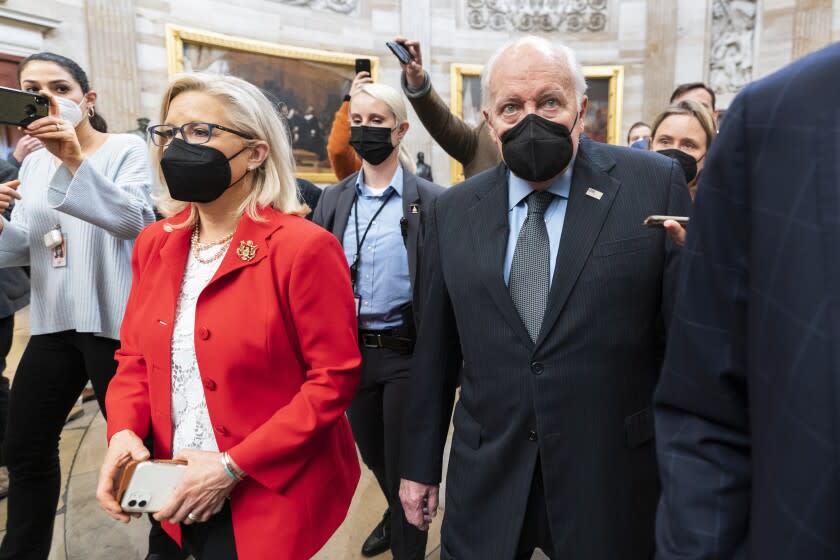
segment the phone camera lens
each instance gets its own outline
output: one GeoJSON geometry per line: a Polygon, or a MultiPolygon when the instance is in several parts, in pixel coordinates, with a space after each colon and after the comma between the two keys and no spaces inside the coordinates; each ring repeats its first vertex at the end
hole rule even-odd
{"type": "Polygon", "coordinates": [[[36,115],[37,114],[37,110],[35,106],[30,104],[25,106],[24,110],[27,116],[31,117],[36,115]]]}
{"type": "Polygon", "coordinates": [[[141,508],[146,506],[147,505],[147,501],[145,500],[141,500],[138,504],[141,508]]]}
{"type": "Polygon", "coordinates": [[[137,505],[137,501],[135,500],[130,500],[128,503],[129,507],[134,507],[137,505]]]}

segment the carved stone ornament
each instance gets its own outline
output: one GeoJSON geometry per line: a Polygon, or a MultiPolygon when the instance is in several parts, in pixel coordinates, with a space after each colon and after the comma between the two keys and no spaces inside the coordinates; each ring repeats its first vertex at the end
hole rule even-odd
{"type": "Polygon", "coordinates": [[[736,93],[751,81],[753,68],[753,50],[757,9],[757,0],[714,0],[712,10],[712,40],[710,52],[710,62],[709,85],[718,95],[723,95],[736,93]]]}
{"type": "Polygon", "coordinates": [[[475,29],[489,29],[497,31],[550,32],[555,31],[578,32],[594,32],[603,31],[606,27],[609,0],[466,0],[468,25],[475,29]]]}
{"type": "Polygon", "coordinates": [[[355,12],[358,6],[358,0],[279,0],[279,2],[288,5],[333,11],[339,13],[346,14],[350,14],[355,12]]]}

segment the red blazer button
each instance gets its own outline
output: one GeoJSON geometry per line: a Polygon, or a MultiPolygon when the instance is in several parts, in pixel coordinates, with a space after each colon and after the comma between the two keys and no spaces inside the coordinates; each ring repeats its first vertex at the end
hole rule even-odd
{"type": "Polygon", "coordinates": [[[207,340],[210,336],[210,330],[205,327],[201,327],[199,330],[199,334],[202,340],[207,340]]]}
{"type": "Polygon", "coordinates": [[[206,389],[210,391],[215,391],[217,387],[215,382],[211,379],[206,379],[203,384],[206,389]]]}

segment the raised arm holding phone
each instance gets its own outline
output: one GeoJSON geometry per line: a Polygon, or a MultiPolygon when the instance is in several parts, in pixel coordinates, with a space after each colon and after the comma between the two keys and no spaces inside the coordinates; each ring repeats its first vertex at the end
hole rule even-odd
{"type": "Polygon", "coordinates": [[[400,62],[403,72],[402,85],[403,91],[426,129],[435,141],[452,157],[464,165],[464,177],[469,178],[474,175],[497,165],[501,160],[484,119],[475,126],[471,126],[452,113],[449,106],[441,99],[433,87],[429,76],[423,67],[420,43],[403,37],[394,37],[393,42],[404,47],[411,56],[411,61],[407,64],[400,62]]]}

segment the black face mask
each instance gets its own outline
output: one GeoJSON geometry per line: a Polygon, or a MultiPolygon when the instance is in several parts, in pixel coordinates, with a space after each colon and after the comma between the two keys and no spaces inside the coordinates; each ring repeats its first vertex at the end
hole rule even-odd
{"type": "Polygon", "coordinates": [[[690,183],[697,175],[697,167],[698,161],[691,155],[678,149],[666,149],[662,150],[658,150],[657,153],[664,155],[673,159],[677,160],[685,175],[686,183],[690,183]]]}
{"type": "Polygon", "coordinates": [[[387,159],[395,148],[391,140],[391,134],[394,129],[390,129],[386,127],[363,126],[351,126],[350,144],[362,159],[373,165],[378,165],[387,159]]]}
{"type": "Polygon", "coordinates": [[[248,171],[235,181],[231,183],[231,171],[229,162],[249,148],[245,147],[229,158],[222,152],[210,146],[189,144],[176,137],[165,150],[160,163],[171,197],[177,201],[207,203],[216,200],[230,187],[242,180],[248,171]]]}
{"type": "MultiPolygon", "coordinates": [[[[538,182],[546,181],[558,175],[569,165],[573,155],[573,145],[570,129],[564,125],[550,121],[535,114],[529,114],[513,127],[507,131],[501,139],[503,158],[509,169],[517,176],[527,181],[538,182]]],[[[572,127],[577,124],[577,115],[572,127]]]]}

